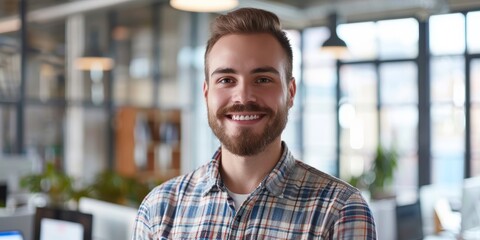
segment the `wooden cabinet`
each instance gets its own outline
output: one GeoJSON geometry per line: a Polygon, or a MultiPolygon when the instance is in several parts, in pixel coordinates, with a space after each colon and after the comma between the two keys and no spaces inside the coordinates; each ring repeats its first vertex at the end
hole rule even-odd
{"type": "Polygon", "coordinates": [[[180,110],[161,110],[150,108],[122,107],[118,109],[115,119],[116,138],[115,139],[115,170],[122,175],[130,177],[135,177],[145,182],[152,181],[164,181],[180,174],[180,168],[181,114],[180,110]]]}

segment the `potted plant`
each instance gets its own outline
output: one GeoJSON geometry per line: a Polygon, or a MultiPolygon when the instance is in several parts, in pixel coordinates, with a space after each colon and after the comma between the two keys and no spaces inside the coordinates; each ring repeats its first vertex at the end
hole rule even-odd
{"type": "Polygon", "coordinates": [[[352,176],[348,181],[351,185],[356,187],[362,190],[367,190],[370,192],[370,196],[374,199],[379,199],[390,198],[394,196],[392,185],[395,171],[397,167],[398,161],[398,154],[395,148],[386,149],[382,145],[378,145],[376,149],[374,160],[369,170],[363,173],[359,176],[352,176]]]}
{"type": "Polygon", "coordinates": [[[395,148],[393,147],[389,149],[384,148],[382,145],[378,145],[376,150],[376,154],[370,170],[371,174],[371,182],[369,185],[369,189],[373,199],[388,198],[394,196],[392,185],[395,171],[397,167],[398,161],[398,154],[395,148]]]}
{"type": "Polygon", "coordinates": [[[58,170],[55,166],[53,162],[50,162],[45,165],[45,169],[42,173],[29,175],[23,177],[20,181],[20,186],[28,190],[33,193],[44,193],[48,197],[47,200],[48,204],[55,207],[67,207],[66,204],[71,200],[79,201],[77,200],[83,196],[88,195],[89,191],[88,188],[76,190],[73,187],[74,180],[69,176],[62,171],[58,170]]]}
{"type": "Polygon", "coordinates": [[[53,163],[46,163],[44,172],[37,174],[27,175],[21,179],[20,186],[28,190],[33,193],[44,193],[47,198],[47,204],[53,207],[68,208],[74,208],[81,197],[90,197],[118,204],[124,205],[139,206],[141,202],[151,189],[148,185],[138,181],[137,179],[123,176],[112,170],[106,170],[97,175],[93,184],[85,186],[81,188],[76,187],[75,181],[69,176],[61,170],[57,169],[53,163]],[[70,203],[73,205],[68,205],[70,203]]]}

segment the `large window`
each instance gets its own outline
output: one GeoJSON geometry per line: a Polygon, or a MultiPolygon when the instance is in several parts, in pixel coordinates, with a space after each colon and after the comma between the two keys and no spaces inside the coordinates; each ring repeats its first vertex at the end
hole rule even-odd
{"type": "Polygon", "coordinates": [[[395,181],[395,187],[397,191],[404,189],[414,189],[418,184],[417,174],[418,164],[417,148],[418,122],[418,75],[417,66],[414,60],[418,54],[418,22],[412,18],[370,22],[346,24],[338,26],[339,35],[347,42],[351,54],[347,60],[341,63],[339,79],[340,89],[339,107],[340,139],[340,177],[347,179],[353,176],[357,176],[370,169],[378,146],[388,149],[395,149],[399,155],[395,181]]]}
{"type": "Polygon", "coordinates": [[[470,98],[470,115],[471,117],[470,122],[471,126],[470,137],[471,141],[470,145],[471,153],[471,176],[480,176],[480,55],[479,57],[480,49],[480,11],[475,12],[471,12],[467,14],[467,46],[469,54],[475,54],[473,59],[469,62],[470,66],[470,79],[469,85],[470,89],[468,89],[470,98]]]}
{"type": "MultiPolygon", "coordinates": [[[[20,55],[19,51],[20,47],[20,38],[18,28],[7,25],[4,24],[0,29],[0,153],[12,153],[18,151],[17,136],[16,130],[17,128],[17,108],[14,101],[19,98],[20,74],[20,55]]],[[[0,18],[10,18],[17,13],[19,1],[0,1],[0,18]]]]}
{"type": "Polygon", "coordinates": [[[471,154],[472,172],[472,176],[480,176],[480,59],[474,59],[471,64],[471,84],[470,95],[472,96],[471,107],[471,125],[472,123],[471,132],[472,139],[471,143],[472,155],[471,154]]]}
{"type": "Polygon", "coordinates": [[[303,36],[304,40],[303,53],[303,78],[300,90],[303,94],[303,102],[297,101],[297,103],[304,104],[303,111],[303,161],[321,170],[331,174],[338,175],[337,168],[337,157],[336,150],[337,146],[336,121],[336,69],[334,59],[321,52],[319,44],[327,39],[329,35],[328,29],[324,27],[304,29],[303,36]]]}
{"type": "Polygon", "coordinates": [[[328,30],[324,28],[309,28],[304,31],[304,61],[303,84],[305,96],[304,107],[304,160],[325,171],[336,174],[345,179],[359,175],[370,167],[377,145],[395,148],[400,155],[395,182],[396,190],[417,188],[419,180],[419,161],[428,162],[431,179],[427,181],[436,184],[449,184],[460,183],[463,178],[480,174],[480,59],[480,12],[437,15],[430,17],[427,24],[420,26],[417,20],[411,18],[342,24],[337,29],[340,37],[348,43],[349,57],[340,61],[338,76],[335,61],[319,54],[318,44],[328,37],[328,30]],[[419,99],[429,103],[428,108],[430,115],[428,144],[419,141],[419,99]],[[418,66],[419,40],[420,27],[426,27],[429,33],[427,46],[430,51],[426,57],[430,66],[418,66]],[[429,94],[419,93],[419,81],[429,81],[429,94]],[[419,67],[426,68],[429,79],[419,78],[419,67]],[[430,158],[419,159],[419,151],[429,153],[430,158]],[[419,145],[430,146],[430,149],[419,149],[419,145]],[[337,159],[340,167],[336,173],[337,159]],[[336,96],[337,87],[340,95],[336,96]]]}
{"type": "Polygon", "coordinates": [[[368,170],[373,159],[378,139],[377,97],[377,78],[374,65],[370,64],[359,64],[355,65],[343,65],[340,72],[340,86],[341,92],[339,117],[340,121],[340,176],[346,180],[351,176],[357,176],[368,170]]]}
{"type": "Polygon", "coordinates": [[[432,155],[432,182],[441,184],[460,183],[463,178],[463,174],[465,147],[465,134],[464,89],[465,83],[464,64],[464,60],[461,56],[454,57],[446,56],[432,58],[431,67],[431,131],[432,147],[431,151],[432,155]]]}
{"type": "Polygon", "coordinates": [[[480,174],[478,149],[479,143],[479,121],[478,107],[480,91],[478,85],[478,61],[480,49],[480,22],[480,12],[472,12],[465,14],[459,13],[436,15],[430,18],[431,76],[431,106],[432,150],[432,182],[444,184],[460,183],[464,177],[475,176],[480,174]]]}

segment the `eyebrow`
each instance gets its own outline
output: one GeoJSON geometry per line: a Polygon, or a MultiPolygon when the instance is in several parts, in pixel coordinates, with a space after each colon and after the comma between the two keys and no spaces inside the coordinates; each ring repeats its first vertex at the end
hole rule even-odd
{"type": "Polygon", "coordinates": [[[237,71],[236,71],[232,68],[218,68],[214,70],[211,75],[212,76],[216,74],[237,73],[237,71]]]}
{"type": "Polygon", "coordinates": [[[253,69],[251,72],[252,74],[259,73],[272,73],[278,75],[280,75],[279,71],[273,67],[267,66],[266,67],[262,67],[253,69]]]}
{"type": "MultiPolygon", "coordinates": [[[[262,67],[256,68],[250,71],[251,74],[264,73],[272,73],[278,75],[280,75],[279,71],[273,67],[267,66],[266,67],[262,67]]],[[[216,74],[227,74],[231,73],[235,74],[238,72],[232,68],[218,68],[212,72],[211,76],[215,75],[216,74]]]]}

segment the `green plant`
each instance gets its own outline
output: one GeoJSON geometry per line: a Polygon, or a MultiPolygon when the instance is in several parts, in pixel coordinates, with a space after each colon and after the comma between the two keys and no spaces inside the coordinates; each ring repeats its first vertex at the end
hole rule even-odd
{"type": "Polygon", "coordinates": [[[73,187],[73,179],[61,171],[56,168],[53,162],[50,162],[45,165],[45,169],[42,173],[24,176],[20,181],[20,187],[27,189],[31,192],[37,193],[42,192],[48,195],[49,199],[51,205],[58,206],[62,206],[70,200],[77,200],[81,197],[88,194],[88,190],[86,189],[75,190],[73,187]]]}
{"type": "Polygon", "coordinates": [[[101,200],[119,204],[126,205],[139,206],[141,202],[151,189],[148,186],[148,185],[141,182],[134,178],[122,176],[116,172],[108,170],[101,173],[97,176],[96,180],[92,186],[92,192],[94,197],[101,200]]]}
{"type": "Polygon", "coordinates": [[[376,151],[376,155],[372,164],[371,171],[373,174],[373,180],[370,185],[369,189],[372,194],[372,196],[376,196],[380,195],[389,194],[390,188],[393,181],[395,171],[397,167],[398,161],[398,154],[395,148],[387,149],[382,146],[383,145],[378,145],[376,151]]]}
{"type": "Polygon", "coordinates": [[[118,204],[127,205],[138,206],[151,189],[148,185],[141,182],[134,178],[125,177],[113,171],[109,170],[104,171],[98,174],[93,184],[80,188],[75,188],[75,181],[62,171],[58,170],[53,163],[47,163],[43,172],[39,174],[27,175],[20,180],[20,186],[32,192],[38,193],[40,192],[45,193],[48,197],[51,205],[61,207],[65,206],[65,203],[71,200],[78,202],[81,197],[90,197],[118,204]]]}
{"type": "Polygon", "coordinates": [[[375,156],[371,166],[370,166],[369,170],[363,173],[359,176],[352,176],[348,181],[351,185],[356,187],[360,189],[368,189],[370,192],[373,198],[382,198],[387,197],[391,195],[391,185],[393,181],[395,172],[398,162],[398,154],[395,148],[386,149],[382,145],[378,145],[377,147],[375,156]]]}

